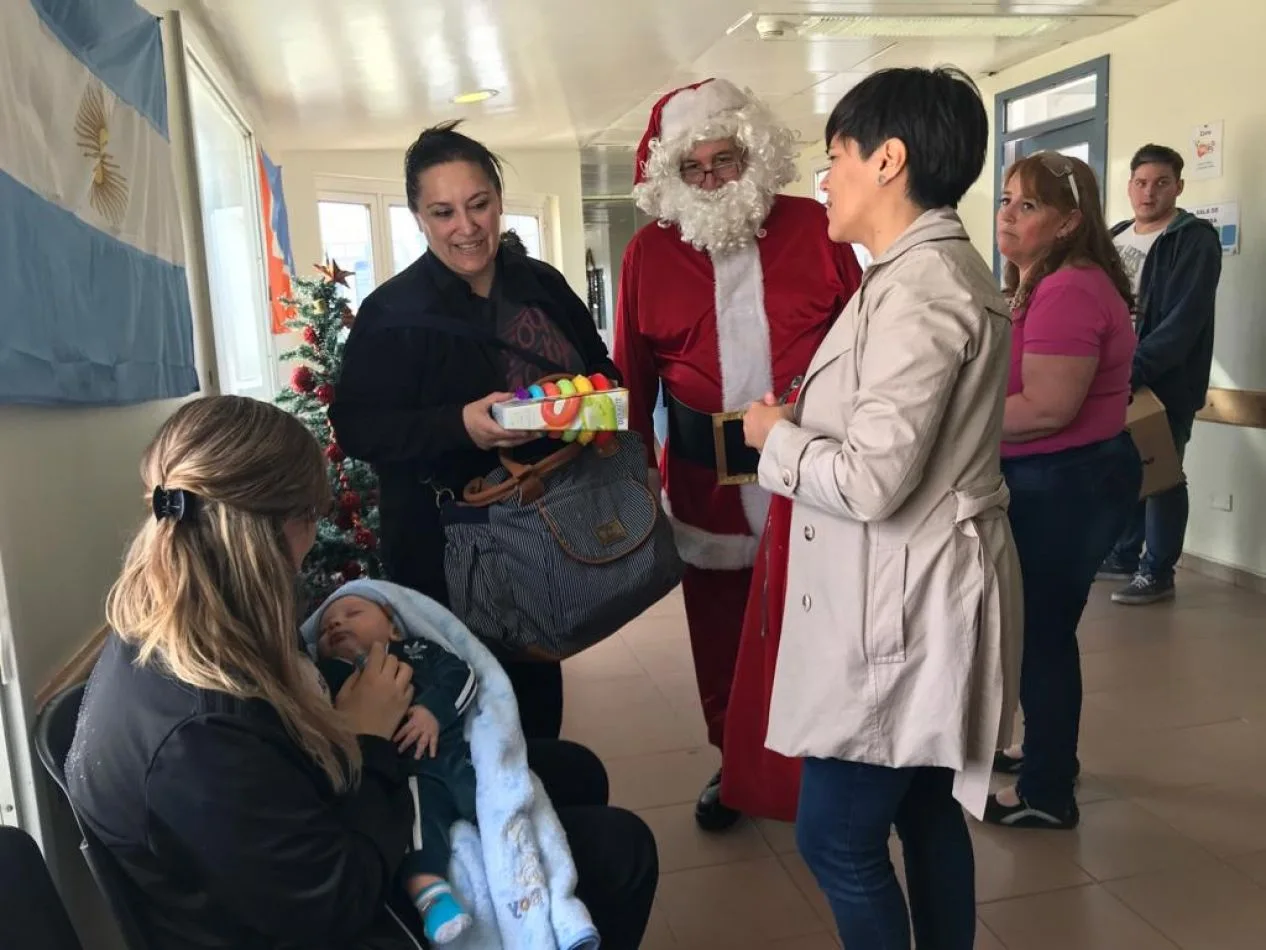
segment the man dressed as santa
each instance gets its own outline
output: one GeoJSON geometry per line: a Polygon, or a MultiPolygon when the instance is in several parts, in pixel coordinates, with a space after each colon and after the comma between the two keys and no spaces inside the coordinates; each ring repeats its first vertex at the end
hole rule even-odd
{"type": "MultiPolygon", "coordinates": [[[[614,358],[631,393],[631,427],[654,446],[653,416],[661,382],[670,425],[661,462],[650,453],[653,486],[662,481],[680,552],[687,565],[683,591],[698,687],[711,743],[722,749],[726,714],[758,541],[769,509],[769,496],[754,482],[758,455],[744,447],[740,420],[725,418],[772,392],[782,397],[804,371],[831,324],[860,282],[860,270],[850,248],[828,240],[825,208],[812,199],[777,194],[797,177],[795,137],[761,102],[723,79],[713,79],[672,92],[657,102],[638,152],[634,194],[640,208],[657,220],[634,236],[624,255],[618,293],[614,358]]],[[[695,819],[706,830],[724,830],[739,820],[739,812],[722,803],[720,771],[699,797],[695,819]]]]}

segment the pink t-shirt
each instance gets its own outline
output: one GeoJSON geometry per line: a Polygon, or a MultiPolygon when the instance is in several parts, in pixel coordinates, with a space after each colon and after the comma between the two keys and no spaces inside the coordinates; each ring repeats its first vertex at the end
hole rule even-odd
{"type": "Polygon", "coordinates": [[[1022,358],[1026,354],[1098,357],[1097,369],[1080,410],[1071,423],[1057,433],[1027,443],[1003,443],[1001,453],[1004,458],[1046,454],[1110,439],[1123,431],[1130,392],[1130,380],[1136,339],[1128,306],[1106,274],[1097,267],[1067,267],[1041,280],[1024,310],[1014,313],[1010,374],[1007,394],[1022,392],[1022,358]]]}

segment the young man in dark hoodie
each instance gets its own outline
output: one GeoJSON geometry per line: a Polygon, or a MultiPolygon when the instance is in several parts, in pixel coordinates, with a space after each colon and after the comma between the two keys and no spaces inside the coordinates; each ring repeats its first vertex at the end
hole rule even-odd
{"type": "MultiPolygon", "coordinates": [[[[1140,149],[1132,159],[1129,195],[1135,218],[1115,225],[1111,233],[1134,286],[1138,343],[1133,362],[1131,388],[1149,387],[1166,407],[1169,424],[1180,459],[1190,438],[1195,416],[1205,401],[1213,353],[1215,300],[1222,259],[1220,240],[1214,225],[1176,206],[1183,189],[1183,158],[1171,148],[1150,144],[1140,149]]],[[[1099,572],[1099,579],[1129,581],[1111,596],[1115,603],[1130,605],[1150,604],[1174,597],[1174,569],[1181,554],[1188,517],[1188,491],[1186,482],[1140,502],[1134,519],[1099,572]]]]}

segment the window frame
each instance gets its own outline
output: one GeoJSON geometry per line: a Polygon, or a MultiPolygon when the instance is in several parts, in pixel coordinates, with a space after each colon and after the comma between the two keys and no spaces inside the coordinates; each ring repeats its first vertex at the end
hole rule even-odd
{"type": "MultiPolygon", "coordinates": [[[[997,93],[994,100],[994,206],[996,210],[1003,185],[1002,179],[1007,165],[1007,159],[1022,141],[1049,135],[1074,126],[1085,125],[1089,127],[1090,165],[1099,182],[1101,204],[1105,198],[1107,186],[1108,130],[1110,95],[1110,55],[1104,55],[997,93]],[[1012,130],[1007,128],[1007,110],[1011,103],[1090,76],[1096,77],[1094,107],[1012,130]]],[[[995,234],[992,242],[995,274],[1001,279],[1002,264],[995,234]]]]}
{"type": "MultiPolygon", "coordinates": [[[[337,174],[319,174],[314,179],[317,201],[343,202],[367,205],[370,213],[371,247],[374,258],[375,288],[395,274],[391,237],[390,208],[396,206],[408,209],[407,196],[402,183],[393,180],[337,174]]],[[[554,228],[550,196],[522,192],[503,196],[503,215],[535,216],[540,224],[542,260],[556,267],[559,254],[554,228]]],[[[325,244],[325,235],[317,234],[323,249],[325,244]]]]}
{"type": "MultiPolygon", "coordinates": [[[[215,101],[241,133],[247,165],[247,223],[251,230],[252,255],[258,272],[255,287],[256,302],[261,320],[255,330],[261,349],[263,399],[272,400],[281,389],[278,341],[271,331],[271,304],[268,287],[267,252],[263,224],[263,205],[259,179],[259,143],[249,120],[229,94],[208,57],[202,54],[196,41],[186,40],[184,50],[185,80],[189,88],[189,123],[196,126],[193,103],[195,82],[200,80],[215,101]]],[[[231,392],[225,383],[236,382],[228,371],[232,364],[225,352],[228,342],[219,331],[213,296],[209,296],[210,320],[215,350],[217,392],[231,392]]],[[[195,148],[191,157],[198,172],[193,197],[198,202],[204,249],[206,245],[206,209],[202,206],[201,173],[195,148]]],[[[232,394],[258,395],[255,391],[239,392],[234,387],[232,394]]],[[[207,261],[208,294],[212,279],[207,261]]]]}

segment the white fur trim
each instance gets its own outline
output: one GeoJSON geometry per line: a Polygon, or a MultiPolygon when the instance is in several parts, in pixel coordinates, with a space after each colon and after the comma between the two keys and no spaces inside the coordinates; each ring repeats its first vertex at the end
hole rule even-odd
{"type": "Polygon", "coordinates": [[[722,112],[738,110],[749,104],[749,97],[731,82],[723,79],[714,79],[694,89],[685,89],[673,96],[664,106],[661,117],[660,140],[669,141],[709,124],[722,112]]]}
{"type": "MultiPolygon", "coordinates": [[[[715,301],[723,411],[741,410],[773,389],[772,360],[767,316],[765,312],[762,267],[758,244],[731,253],[712,257],[715,275],[715,301]]],[[[744,511],[753,534],[758,536],[763,532],[770,501],[768,493],[754,483],[741,486],[740,493],[744,511]]]]}
{"type": "Polygon", "coordinates": [[[687,565],[706,570],[741,570],[751,567],[755,563],[759,539],[750,535],[716,534],[678,520],[672,514],[667,495],[662,494],[662,505],[673,529],[675,542],[680,556],[687,565]]]}

